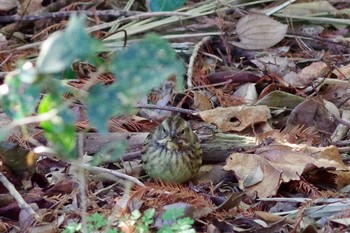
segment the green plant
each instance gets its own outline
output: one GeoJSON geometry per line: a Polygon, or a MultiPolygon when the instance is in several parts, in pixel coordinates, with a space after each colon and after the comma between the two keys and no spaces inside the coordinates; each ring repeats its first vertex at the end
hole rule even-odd
{"type": "MultiPolygon", "coordinates": [[[[35,65],[29,62],[18,63],[18,69],[6,76],[4,84],[0,86],[0,98],[1,106],[9,117],[13,119],[12,123],[0,129],[0,139],[2,140],[16,127],[20,127],[25,137],[36,145],[43,147],[40,143],[31,138],[28,129],[28,123],[39,123],[49,144],[48,151],[53,152],[62,158],[74,161],[77,157],[75,121],[74,113],[70,107],[72,101],[79,100],[87,110],[88,120],[100,133],[107,133],[107,122],[112,116],[135,113],[138,100],[143,97],[153,88],[158,86],[172,76],[181,77],[184,73],[183,63],[177,59],[175,51],[166,42],[155,35],[148,35],[142,40],[126,49],[110,56],[109,62],[101,60],[98,55],[105,50],[103,43],[90,37],[85,30],[83,17],[72,16],[66,29],[62,32],[54,32],[43,44],[35,65]],[[72,63],[78,61],[85,61],[97,67],[98,72],[111,72],[117,77],[117,81],[107,87],[100,84],[95,85],[87,92],[78,90],[67,84],[72,75],[72,63]],[[62,97],[68,92],[72,94],[74,100],[68,100],[62,97]]],[[[136,229],[140,232],[149,232],[150,226],[153,222],[154,210],[147,210],[142,217],[140,213],[133,212],[129,219],[135,222],[136,229]]],[[[87,221],[87,230],[94,231],[105,227],[106,219],[95,213],[87,221]]],[[[108,148],[117,148],[114,157],[116,161],[124,152],[125,142],[113,142],[108,148]]],[[[67,225],[65,232],[78,232],[82,227],[81,223],[67,225]]],[[[181,79],[177,78],[177,87],[181,87],[181,79]]],[[[115,229],[110,232],[117,232],[115,229]]],[[[99,160],[104,160],[100,156],[99,160]]]]}
{"type": "MultiPolygon", "coordinates": [[[[154,217],[156,212],[154,208],[148,209],[142,214],[139,210],[135,210],[130,214],[126,215],[121,218],[117,229],[107,229],[106,233],[114,233],[121,232],[118,230],[127,229],[139,233],[145,233],[152,232],[152,228],[154,223],[154,217]]],[[[192,227],[194,220],[188,217],[183,217],[184,213],[184,208],[172,208],[167,210],[166,210],[162,216],[162,220],[169,224],[165,224],[157,231],[160,233],[194,233],[195,231],[192,227]]],[[[107,225],[107,219],[102,215],[98,213],[94,213],[87,218],[87,226],[88,232],[102,232],[107,225]]],[[[81,223],[71,223],[64,229],[63,233],[73,233],[81,231],[81,223]]]]}
{"type": "MultiPolygon", "coordinates": [[[[87,227],[88,233],[91,232],[102,232],[107,225],[107,219],[102,215],[98,213],[94,213],[87,218],[87,227]]],[[[67,225],[63,232],[64,233],[71,233],[80,232],[82,227],[80,223],[72,223],[67,225]]],[[[119,232],[115,229],[107,229],[106,233],[116,233],[119,232]]]]}
{"type": "Polygon", "coordinates": [[[153,224],[154,220],[153,220],[155,213],[155,209],[147,209],[142,215],[140,211],[139,210],[135,210],[129,215],[125,215],[120,221],[118,226],[122,229],[131,229],[136,232],[140,233],[144,233],[151,232],[150,229],[151,224],[153,224]]]}
{"type": "MultiPolygon", "coordinates": [[[[111,56],[110,62],[103,61],[98,57],[99,53],[105,49],[103,43],[90,37],[85,31],[83,17],[72,16],[65,31],[53,33],[43,44],[37,60],[36,66],[28,62],[19,65],[17,70],[8,75],[0,89],[1,104],[7,115],[15,121],[0,131],[1,138],[5,137],[15,126],[20,126],[25,136],[29,136],[26,124],[35,122],[39,122],[52,149],[60,156],[67,159],[73,159],[77,158],[76,146],[75,119],[73,111],[69,107],[71,102],[63,97],[65,93],[69,92],[86,107],[89,121],[100,133],[107,133],[107,122],[110,117],[118,115],[136,113],[135,106],[138,100],[147,94],[150,90],[166,80],[170,75],[182,76],[184,72],[183,63],[176,58],[176,53],[165,41],[154,35],[149,35],[139,42],[120,52],[111,56]],[[72,73],[71,64],[76,61],[86,61],[97,67],[99,72],[111,72],[117,77],[117,81],[107,87],[100,84],[95,85],[86,93],[67,85],[67,80],[72,76],[67,74],[72,73]],[[34,112],[39,103],[37,115],[33,117],[34,112]]],[[[115,159],[122,155],[124,146],[119,145],[123,142],[113,142],[113,146],[118,148],[115,159]]],[[[181,86],[180,80],[177,87],[181,86]]]]}
{"type": "Polygon", "coordinates": [[[194,220],[188,217],[183,217],[184,215],[184,209],[182,208],[171,208],[167,210],[166,210],[162,217],[163,221],[171,222],[171,224],[165,225],[157,232],[162,233],[195,233],[195,230],[191,227],[194,222],[194,220]]]}

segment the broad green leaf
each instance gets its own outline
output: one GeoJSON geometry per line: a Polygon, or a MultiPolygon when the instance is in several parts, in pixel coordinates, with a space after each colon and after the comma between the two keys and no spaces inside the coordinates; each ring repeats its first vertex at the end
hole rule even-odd
{"type": "Polygon", "coordinates": [[[154,35],[149,35],[143,40],[120,53],[112,62],[110,69],[117,78],[117,82],[108,86],[97,85],[92,88],[88,97],[87,102],[88,115],[91,123],[101,132],[107,132],[107,120],[113,116],[131,113],[135,111],[134,107],[141,98],[145,96],[151,89],[159,86],[173,75],[177,76],[178,86],[181,86],[182,75],[184,74],[184,67],[182,62],[176,58],[176,53],[167,42],[154,35]]]}
{"type": "Polygon", "coordinates": [[[0,88],[0,97],[2,106],[4,109],[6,114],[13,119],[19,119],[27,116],[33,113],[38,102],[40,96],[40,92],[42,88],[42,84],[35,81],[39,78],[35,68],[31,67],[25,68],[22,67],[19,72],[13,75],[8,75],[5,80],[4,84],[0,88]]]}
{"type": "Polygon", "coordinates": [[[107,133],[107,124],[110,117],[114,116],[117,108],[118,108],[117,104],[112,104],[117,102],[116,97],[115,88],[115,84],[108,86],[103,86],[102,83],[94,86],[90,89],[89,94],[87,100],[87,111],[90,123],[96,127],[96,129],[102,133],[107,133]]]}
{"type": "Polygon", "coordinates": [[[187,1],[185,0],[149,0],[149,7],[152,12],[165,11],[173,11],[178,9],[183,6],[183,4],[187,1]]]}
{"type": "MultiPolygon", "coordinates": [[[[52,145],[56,152],[61,156],[65,158],[72,159],[76,158],[77,154],[75,153],[76,135],[74,123],[73,113],[69,112],[69,108],[61,111],[57,115],[51,118],[51,120],[41,122],[40,124],[44,131],[44,134],[46,138],[52,145]]],[[[62,98],[58,95],[54,94],[49,94],[43,98],[39,106],[38,110],[39,114],[48,113],[50,110],[57,109],[63,102],[62,98]]]]}
{"type": "Polygon", "coordinates": [[[160,86],[168,78],[173,75],[177,76],[178,86],[180,86],[181,81],[181,77],[184,73],[184,67],[182,62],[177,59],[175,52],[167,42],[157,36],[151,34],[137,44],[132,46],[118,55],[111,66],[111,71],[114,73],[118,80],[119,90],[122,92],[118,94],[119,99],[123,105],[133,105],[142,97],[146,95],[152,88],[160,86]]]}
{"type": "Polygon", "coordinates": [[[96,166],[106,163],[113,163],[118,162],[125,152],[128,147],[128,144],[126,140],[124,141],[118,141],[109,143],[105,145],[104,146],[97,154],[95,154],[93,159],[90,163],[91,165],[96,166]]]}
{"type": "Polygon", "coordinates": [[[65,31],[57,32],[53,33],[42,45],[40,53],[38,57],[37,62],[38,71],[43,74],[48,74],[62,72],[76,60],[79,59],[83,60],[90,56],[93,56],[96,52],[102,48],[102,44],[96,40],[92,38],[86,33],[84,25],[84,20],[83,16],[78,17],[78,16],[73,15],[70,20],[68,26],[65,31]]]}

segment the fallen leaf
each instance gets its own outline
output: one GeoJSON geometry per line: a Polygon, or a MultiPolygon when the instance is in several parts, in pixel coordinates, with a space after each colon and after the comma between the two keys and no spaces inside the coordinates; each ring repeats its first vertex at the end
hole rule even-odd
{"type": "Polygon", "coordinates": [[[19,3],[18,14],[21,14],[30,15],[34,13],[43,8],[42,4],[42,0],[20,0],[19,3]]]}
{"type": "Polygon", "coordinates": [[[346,80],[348,79],[346,78],[350,76],[350,63],[346,65],[341,67],[337,68],[331,72],[334,73],[338,78],[338,79],[342,80],[346,80]]]}
{"type": "MultiPolygon", "coordinates": [[[[340,113],[335,106],[329,107],[326,108],[325,102],[321,99],[317,97],[318,98],[314,98],[308,99],[304,101],[295,107],[289,116],[287,122],[286,129],[287,131],[302,126],[306,128],[315,127],[317,131],[330,133],[330,134],[334,131],[336,127],[336,123],[333,121],[331,119],[332,114],[339,117],[340,113]],[[331,112],[327,109],[332,109],[331,112]]],[[[328,105],[332,105],[329,101],[328,105]]]]}
{"type": "Polygon", "coordinates": [[[314,62],[312,63],[308,66],[301,70],[301,71],[298,75],[299,82],[304,85],[306,86],[311,84],[314,80],[320,77],[324,77],[330,70],[328,65],[324,62],[320,61],[321,62],[314,62]]]}
{"type": "Polygon", "coordinates": [[[264,179],[264,174],[259,164],[254,171],[255,171],[254,173],[250,173],[246,178],[243,183],[243,186],[246,188],[250,187],[259,183],[264,179]]]}
{"type": "Polygon", "coordinates": [[[197,176],[192,180],[194,183],[201,182],[201,183],[210,182],[214,184],[216,184],[226,179],[231,179],[232,181],[232,178],[228,172],[224,170],[222,165],[216,164],[210,165],[212,164],[207,164],[209,165],[205,165],[201,166],[197,176]]]}
{"type": "Polygon", "coordinates": [[[10,11],[8,10],[14,9],[17,5],[17,1],[15,0],[0,0],[0,11],[5,12],[10,11]]]}
{"type": "Polygon", "coordinates": [[[290,69],[295,67],[295,63],[288,61],[290,60],[286,57],[282,57],[269,55],[268,56],[260,57],[256,59],[251,60],[251,62],[257,66],[260,70],[267,71],[270,73],[275,73],[281,76],[285,74],[290,71],[290,69]]]}
{"type": "Polygon", "coordinates": [[[199,114],[202,119],[207,122],[217,125],[219,129],[223,132],[234,131],[239,132],[258,123],[266,123],[270,116],[270,111],[268,107],[264,105],[254,106],[247,106],[241,105],[243,106],[237,106],[225,108],[221,108],[221,107],[210,110],[200,112],[199,114]]]}
{"type": "Polygon", "coordinates": [[[266,95],[255,104],[258,105],[266,105],[270,107],[281,108],[285,108],[292,109],[302,102],[305,98],[295,95],[286,92],[280,91],[276,91],[270,92],[270,93],[266,95]]]}
{"type": "Polygon", "coordinates": [[[279,187],[280,181],[281,170],[273,166],[269,161],[258,155],[250,154],[234,153],[228,158],[224,167],[225,170],[234,171],[238,178],[240,188],[246,192],[250,196],[257,192],[260,198],[270,196],[276,194],[279,187]],[[255,185],[248,187],[244,187],[245,180],[249,177],[254,176],[255,172],[258,168],[259,166],[263,173],[264,179],[260,182],[255,185]]]}
{"type": "Polygon", "coordinates": [[[192,108],[196,110],[200,110],[200,111],[212,109],[213,107],[213,105],[207,96],[204,95],[198,91],[193,91],[193,103],[192,108]]]}
{"type": "Polygon", "coordinates": [[[255,102],[256,102],[258,96],[255,85],[254,83],[245,83],[247,84],[240,85],[233,94],[233,96],[238,97],[239,97],[243,98],[246,102],[248,104],[252,104],[255,102]]]}
{"type": "Polygon", "coordinates": [[[328,14],[331,12],[335,12],[338,10],[332,6],[328,1],[313,1],[309,2],[306,2],[291,4],[281,11],[285,14],[297,15],[304,16],[312,14],[320,14],[324,13],[328,14]]]}
{"type": "Polygon", "coordinates": [[[246,196],[244,192],[235,192],[237,193],[232,193],[225,201],[225,202],[221,204],[218,208],[218,209],[229,210],[235,207],[239,206],[239,205],[241,202],[246,196]]]}
{"type": "Polygon", "coordinates": [[[250,14],[245,16],[239,20],[236,26],[236,32],[240,40],[239,42],[231,41],[233,45],[244,49],[253,50],[264,49],[269,48],[275,45],[279,42],[285,37],[287,30],[288,26],[281,23],[265,15],[254,14],[250,14]]]}
{"type": "MultiPolygon", "coordinates": [[[[325,168],[329,170],[328,175],[342,173],[342,179],[348,178],[346,179],[349,180],[349,173],[347,170],[347,166],[342,162],[340,154],[338,150],[335,146],[321,148],[311,147],[304,145],[299,145],[291,144],[287,145],[279,144],[274,144],[272,145],[263,147],[256,150],[255,154],[251,154],[235,153],[230,155],[226,162],[224,169],[230,171],[234,171],[239,181],[240,188],[247,192],[248,195],[253,195],[256,191],[260,198],[271,196],[276,194],[280,184],[282,182],[286,183],[293,180],[300,180],[301,175],[308,171],[306,168],[311,164],[317,167],[322,171],[325,168]],[[255,176],[255,180],[260,182],[251,182],[250,186],[245,185],[255,176]],[[264,177],[262,180],[256,179],[264,177]],[[330,170],[327,168],[333,168],[330,170]]],[[[337,178],[333,183],[327,185],[336,185],[340,189],[337,178]]],[[[345,182],[341,185],[344,187],[345,182]]]]}

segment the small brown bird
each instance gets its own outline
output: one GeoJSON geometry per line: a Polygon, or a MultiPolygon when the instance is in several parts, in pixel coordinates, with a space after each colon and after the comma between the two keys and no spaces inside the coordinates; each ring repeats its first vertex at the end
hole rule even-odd
{"type": "Polygon", "coordinates": [[[141,152],[144,169],[149,176],[157,180],[169,183],[182,183],[187,181],[196,175],[202,163],[202,152],[198,138],[184,119],[178,116],[172,116],[167,118],[152,131],[146,138],[141,152]]]}

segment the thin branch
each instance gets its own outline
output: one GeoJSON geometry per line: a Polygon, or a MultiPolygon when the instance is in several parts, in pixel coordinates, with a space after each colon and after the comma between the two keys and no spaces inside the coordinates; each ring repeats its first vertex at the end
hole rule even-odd
{"type": "Polygon", "coordinates": [[[125,161],[131,161],[135,159],[140,159],[141,157],[141,151],[137,151],[133,152],[126,153],[122,156],[122,160],[125,161]]]}
{"type": "Polygon", "coordinates": [[[158,109],[168,111],[178,112],[181,113],[193,115],[194,114],[198,112],[194,110],[185,109],[176,107],[166,106],[161,107],[159,106],[148,104],[142,105],[144,104],[140,104],[136,106],[137,108],[152,109],[158,109]]]}
{"type": "Polygon", "coordinates": [[[1,135],[8,132],[12,130],[18,126],[21,126],[33,123],[38,123],[44,121],[50,120],[55,116],[57,115],[59,111],[57,109],[53,109],[45,113],[41,114],[37,116],[32,116],[23,118],[18,120],[14,120],[9,124],[3,127],[2,128],[0,131],[0,135],[1,135]]]}
{"type": "Polygon", "coordinates": [[[9,192],[14,198],[17,202],[20,208],[23,209],[29,214],[34,216],[36,220],[40,220],[40,217],[33,209],[23,198],[20,194],[15,188],[13,184],[0,172],[0,182],[7,188],[9,192]]]}
{"type": "Polygon", "coordinates": [[[106,173],[116,177],[120,179],[129,181],[138,185],[142,187],[145,187],[145,185],[137,179],[136,178],[125,174],[120,172],[104,168],[100,167],[93,166],[86,164],[83,165],[79,164],[75,164],[76,166],[81,167],[91,172],[101,174],[106,174],[106,173]]]}
{"type": "MultiPolygon", "coordinates": [[[[80,167],[78,167],[76,175],[77,175],[77,179],[79,180],[79,186],[81,202],[80,208],[81,206],[81,214],[82,232],[87,232],[87,204],[88,202],[85,187],[86,189],[86,180],[84,172],[84,168],[80,167]]],[[[82,134],[78,134],[77,139],[78,155],[79,155],[77,163],[78,162],[83,163],[83,159],[84,155],[83,153],[84,141],[83,136],[82,134]]]]}

